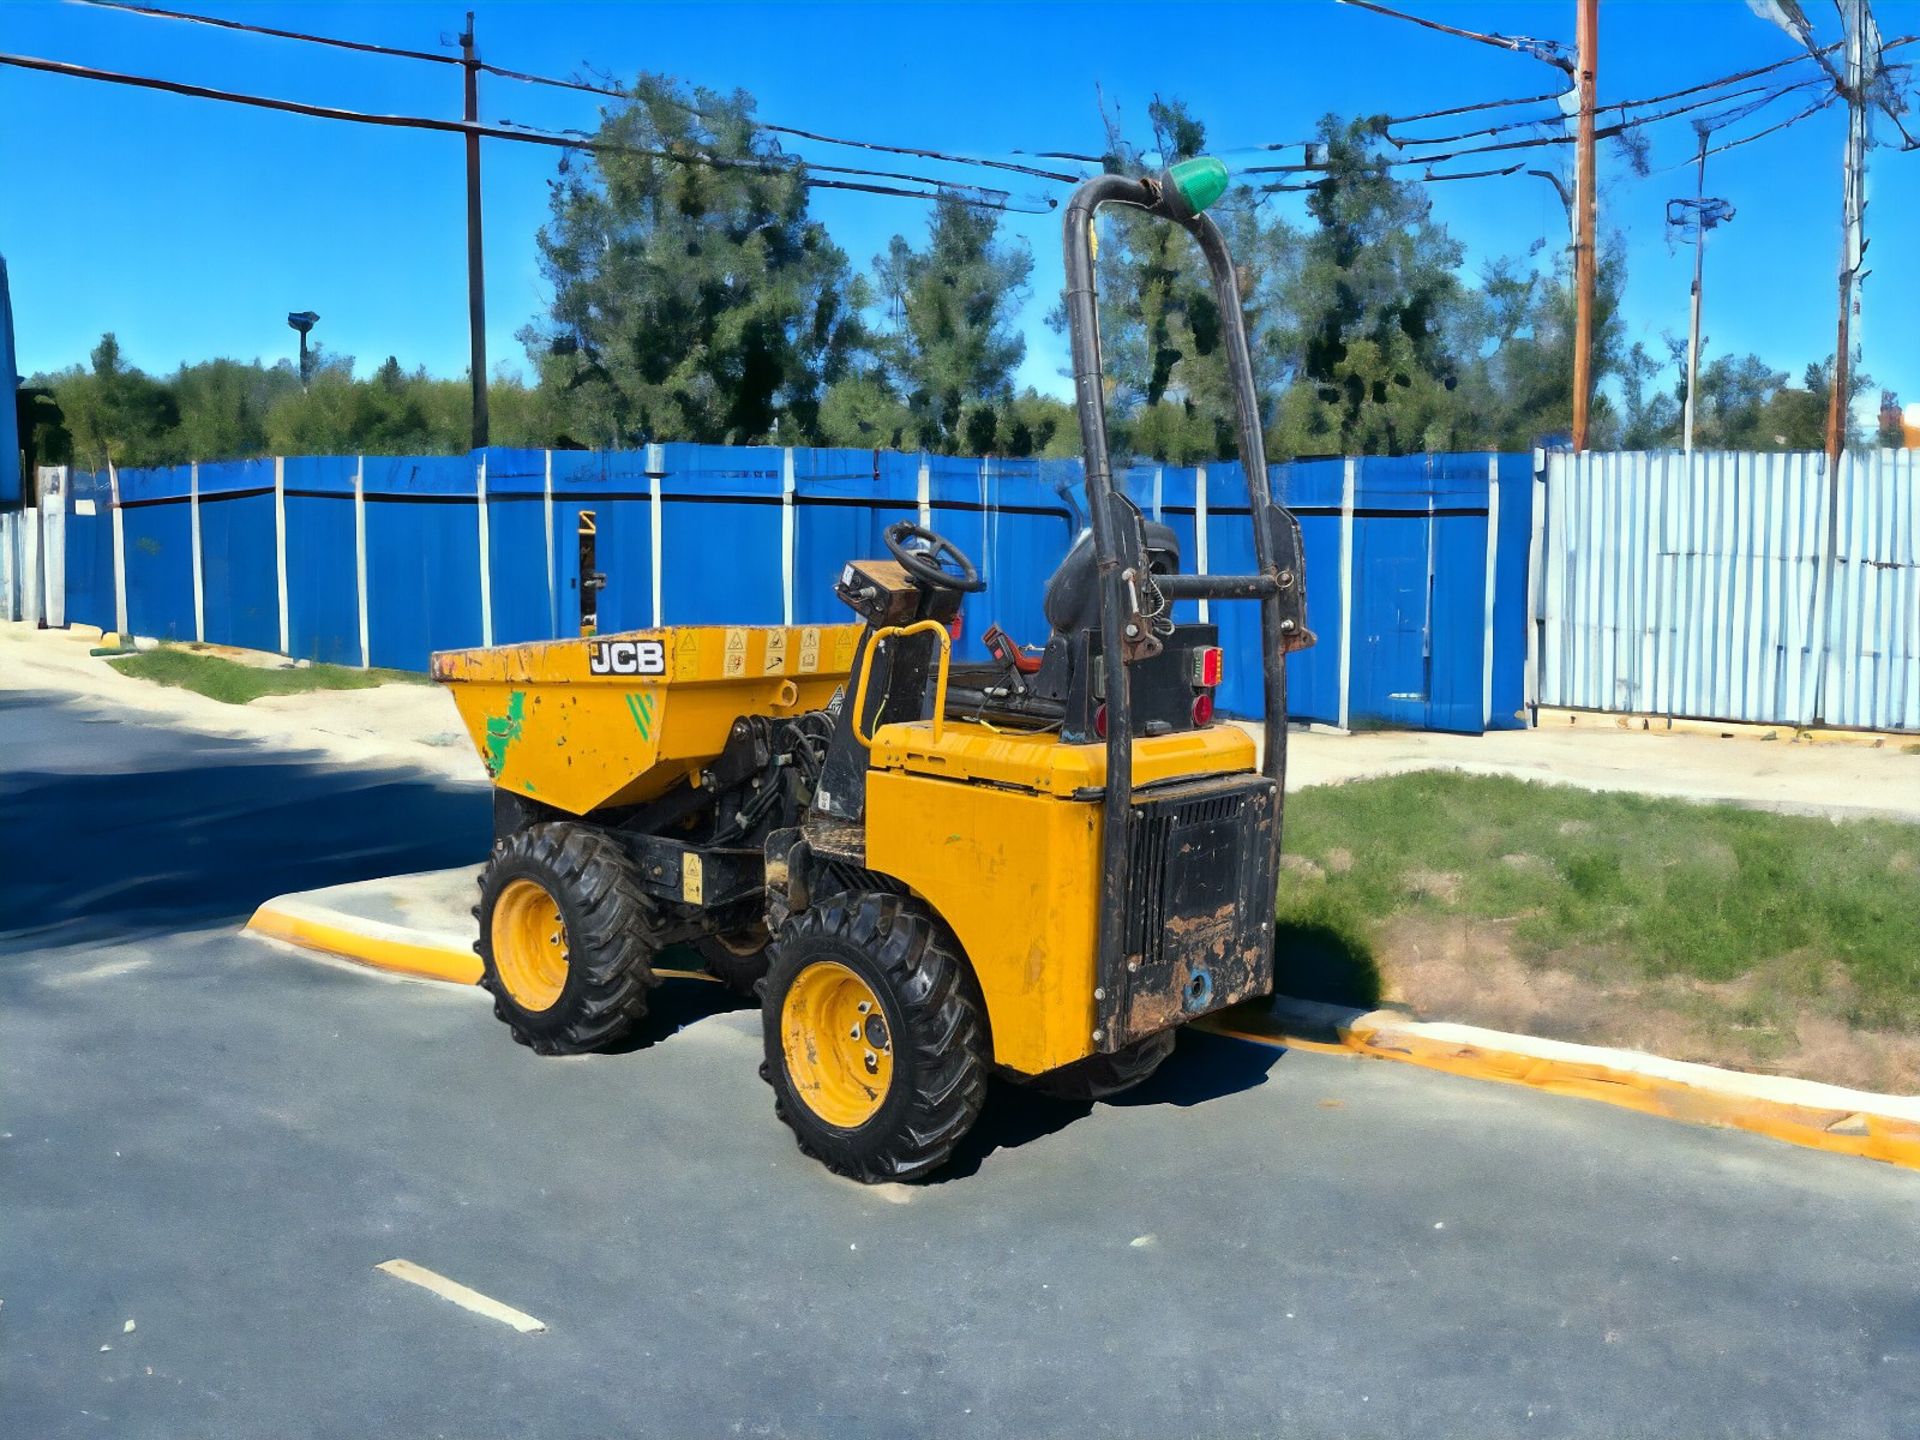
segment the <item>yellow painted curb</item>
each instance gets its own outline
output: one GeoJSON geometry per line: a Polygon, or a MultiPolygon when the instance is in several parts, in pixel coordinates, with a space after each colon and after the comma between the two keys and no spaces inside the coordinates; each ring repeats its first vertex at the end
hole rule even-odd
{"type": "Polygon", "coordinates": [[[466,985],[477,985],[483,967],[473,951],[417,939],[414,934],[376,921],[354,918],[325,918],[286,897],[261,904],[245,927],[250,931],[396,973],[466,985]]]}
{"type": "MultiPolygon", "coordinates": [[[[307,904],[296,896],[286,896],[261,904],[244,928],[248,931],[389,972],[467,986],[478,985],[483,966],[471,947],[435,939],[420,932],[307,904]]],[[[655,966],[654,974],[665,979],[688,979],[717,983],[716,978],[703,971],[655,966]]]]}
{"type": "Polygon", "coordinates": [[[1318,1026],[1294,1023],[1283,1006],[1271,1013],[1254,1004],[1198,1022],[1209,1031],[1253,1042],[1396,1061],[1461,1076],[1525,1086],[1556,1095],[1593,1100],[1686,1123],[1739,1129],[1797,1145],[1920,1169],[1920,1100],[1876,1094],[1783,1077],[1763,1076],[1615,1050],[1457,1026],[1410,1021],[1390,1012],[1346,1012],[1330,1023],[1338,1044],[1300,1033],[1318,1026]]]}

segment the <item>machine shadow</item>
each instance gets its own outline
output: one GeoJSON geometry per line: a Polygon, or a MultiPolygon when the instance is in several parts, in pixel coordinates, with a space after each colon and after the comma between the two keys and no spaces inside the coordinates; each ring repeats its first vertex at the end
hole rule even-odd
{"type": "Polygon", "coordinates": [[[168,736],[164,747],[152,744],[150,730],[117,745],[111,726],[104,726],[84,768],[75,763],[31,769],[32,759],[0,776],[0,832],[12,837],[0,875],[0,945],[10,948],[115,941],[242,920],[262,901],[291,891],[471,863],[484,859],[490,840],[491,800],[485,788],[455,786],[403,769],[356,771],[332,760],[199,736],[168,736]]]}
{"type": "Polygon", "coordinates": [[[934,1184],[971,1177],[996,1151],[1012,1151],[1055,1134],[1091,1114],[1097,1104],[1123,1108],[1163,1105],[1189,1108],[1264,1084],[1268,1073],[1284,1053],[1284,1049],[1182,1029],[1175,1052],[1148,1081],[1120,1095],[1094,1103],[1058,1101],[1023,1085],[995,1078],[979,1120],[943,1166],[926,1180],[934,1184]]]}
{"type": "MultiPolygon", "coordinates": [[[[620,1040],[603,1048],[601,1054],[624,1055],[652,1048],[687,1026],[713,1016],[760,1008],[755,1000],[734,994],[723,985],[704,980],[668,977],[649,994],[646,1014],[635,1028],[620,1040]]],[[[660,957],[660,964],[689,969],[699,968],[699,960],[691,954],[676,954],[671,949],[660,957]]]]}

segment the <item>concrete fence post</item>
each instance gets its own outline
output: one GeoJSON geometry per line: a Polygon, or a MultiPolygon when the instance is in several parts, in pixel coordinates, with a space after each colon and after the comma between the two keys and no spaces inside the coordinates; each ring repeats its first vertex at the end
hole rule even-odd
{"type": "Polygon", "coordinates": [[[549,449],[544,452],[543,513],[546,576],[549,604],[549,638],[559,638],[559,603],[558,599],[554,519],[553,476],[553,451],[549,449]]]}
{"type": "Polygon", "coordinates": [[[664,447],[659,444],[649,444],[645,452],[649,489],[651,584],[651,624],[656,628],[664,625],[663,600],[663,546],[661,481],[664,477],[664,447]]]}
{"type": "Polygon", "coordinates": [[[796,500],[796,473],[794,449],[790,446],[784,449],[783,460],[781,510],[781,553],[783,624],[790,626],[795,623],[796,500]]]}
{"type": "Polygon", "coordinates": [[[18,512],[0,509],[0,619],[11,621],[20,618],[22,596],[19,592],[16,563],[18,512]]]}
{"type": "Polygon", "coordinates": [[[276,456],[274,460],[274,502],[276,573],[279,619],[279,651],[283,654],[291,654],[285,499],[284,457],[276,456]]]}
{"type": "Polygon", "coordinates": [[[192,592],[194,623],[194,637],[197,642],[205,642],[205,606],[203,556],[199,480],[199,465],[197,460],[190,463],[189,513],[190,525],[190,555],[192,571],[192,592]]]}
{"type": "Polygon", "coordinates": [[[110,485],[109,502],[110,507],[116,628],[122,643],[126,642],[129,628],[124,525],[119,478],[117,469],[109,457],[108,468],[110,485]]]}
{"type": "Polygon", "coordinates": [[[353,504],[357,624],[361,668],[367,668],[371,666],[364,477],[364,455],[357,456],[353,482],[353,504]]]}
{"type": "Polygon", "coordinates": [[[479,590],[482,646],[493,646],[493,625],[490,541],[490,522],[487,485],[488,461],[486,454],[482,451],[476,470],[475,492],[477,524],[479,590]]]}
{"type": "Polygon", "coordinates": [[[1350,730],[1351,671],[1352,667],[1355,541],[1354,529],[1359,461],[1350,455],[1344,461],[1340,529],[1340,607],[1338,673],[1338,713],[1340,730],[1350,730]]]}
{"type": "Polygon", "coordinates": [[[20,546],[21,620],[37,624],[43,620],[42,600],[43,588],[40,511],[39,507],[29,506],[21,510],[16,528],[20,546]]]}
{"type": "Polygon", "coordinates": [[[41,560],[43,583],[43,614],[48,627],[65,628],[66,622],[65,533],[71,475],[69,467],[39,467],[37,478],[40,501],[42,539],[41,560]]]}
{"type": "Polygon", "coordinates": [[[1542,655],[1547,593],[1546,560],[1546,533],[1549,498],[1547,451],[1536,448],[1533,453],[1531,484],[1531,518],[1526,583],[1527,602],[1525,620],[1526,651],[1525,674],[1525,702],[1530,723],[1538,727],[1542,692],[1542,655]]]}
{"type": "MultiPolygon", "coordinates": [[[[1209,504],[1207,467],[1202,463],[1196,467],[1195,486],[1195,573],[1201,575],[1209,575],[1209,504]]],[[[1202,597],[1197,604],[1199,623],[1208,623],[1210,619],[1210,601],[1202,597]]]]}
{"type": "Polygon", "coordinates": [[[1491,453],[1488,457],[1487,528],[1485,551],[1484,621],[1482,665],[1482,730],[1492,728],[1495,642],[1495,613],[1499,549],[1499,517],[1500,507],[1499,456],[1491,453]]]}

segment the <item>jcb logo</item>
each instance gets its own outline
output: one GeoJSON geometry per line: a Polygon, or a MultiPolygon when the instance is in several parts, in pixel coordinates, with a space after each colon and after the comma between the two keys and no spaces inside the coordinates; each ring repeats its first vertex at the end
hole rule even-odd
{"type": "Polygon", "coordinates": [[[589,649],[589,668],[592,675],[660,675],[665,673],[664,645],[658,640],[604,640],[593,643],[589,649]]]}

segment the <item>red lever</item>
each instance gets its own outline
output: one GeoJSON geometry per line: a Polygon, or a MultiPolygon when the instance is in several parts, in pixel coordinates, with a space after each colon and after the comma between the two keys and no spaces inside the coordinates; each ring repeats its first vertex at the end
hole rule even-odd
{"type": "Polygon", "coordinates": [[[1042,664],[1042,657],[1026,655],[996,622],[982,636],[983,643],[998,662],[1009,665],[1020,673],[1027,675],[1037,673],[1042,664]]]}

